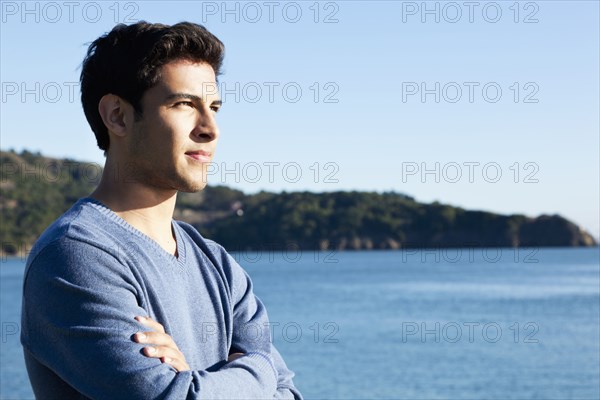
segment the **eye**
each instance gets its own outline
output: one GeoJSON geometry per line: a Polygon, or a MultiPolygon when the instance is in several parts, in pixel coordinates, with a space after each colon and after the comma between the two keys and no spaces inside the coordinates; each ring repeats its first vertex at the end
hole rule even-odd
{"type": "Polygon", "coordinates": [[[186,106],[194,108],[195,106],[193,102],[189,101],[182,101],[175,103],[175,106],[179,107],[180,106],[186,106]]]}
{"type": "Polygon", "coordinates": [[[220,106],[214,105],[210,107],[212,111],[216,112],[215,113],[219,112],[220,108],[220,106]]]}

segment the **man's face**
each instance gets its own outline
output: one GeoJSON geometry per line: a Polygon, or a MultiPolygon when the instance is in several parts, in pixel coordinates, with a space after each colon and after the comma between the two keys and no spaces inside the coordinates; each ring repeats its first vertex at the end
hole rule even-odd
{"type": "Polygon", "coordinates": [[[128,161],[135,172],[135,180],[160,190],[174,190],[186,192],[193,192],[203,189],[207,182],[208,165],[212,161],[219,133],[215,115],[221,104],[218,92],[214,71],[209,64],[181,60],[166,64],[161,69],[161,78],[158,84],[145,92],[141,100],[143,116],[141,120],[134,123],[127,144],[128,161]]]}

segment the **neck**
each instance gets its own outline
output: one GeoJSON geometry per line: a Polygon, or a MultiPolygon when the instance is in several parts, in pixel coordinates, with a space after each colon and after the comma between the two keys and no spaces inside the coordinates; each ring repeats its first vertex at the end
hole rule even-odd
{"type": "Polygon", "coordinates": [[[176,244],[174,234],[172,230],[172,219],[176,201],[177,191],[160,189],[139,181],[131,176],[125,176],[115,163],[107,159],[100,183],[90,196],[100,201],[131,225],[154,240],[171,254],[176,254],[176,244]]]}

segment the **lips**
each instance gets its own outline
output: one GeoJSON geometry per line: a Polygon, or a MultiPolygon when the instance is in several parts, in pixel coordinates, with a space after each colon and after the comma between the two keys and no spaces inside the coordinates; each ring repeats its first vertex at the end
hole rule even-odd
{"type": "Polygon", "coordinates": [[[210,162],[211,160],[211,153],[203,150],[199,150],[195,151],[190,151],[185,153],[185,155],[197,161],[202,162],[210,162]]]}

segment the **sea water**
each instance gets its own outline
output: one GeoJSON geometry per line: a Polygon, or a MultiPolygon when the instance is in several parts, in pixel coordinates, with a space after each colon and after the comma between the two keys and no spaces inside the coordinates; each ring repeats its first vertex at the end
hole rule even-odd
{"type": "MultiPolygon", "coordinates": [[[[454,399],[600,399],[600,254],[598,248],[458,249],[435,249],[392,251],[344,251],[300,252],[292,248],[285,251],[242,252],[232,254],[252,277],[255,293],[267,307],[270,321],[271,339],[295,374],[294,383],[307,398],[454,399]]],[[[2,340],[1,345],[0,397],[4,399],[32,398],[19,342],[21,292],[24,264],[23,259],[6,259],[0,266],[2,340]]]]}

